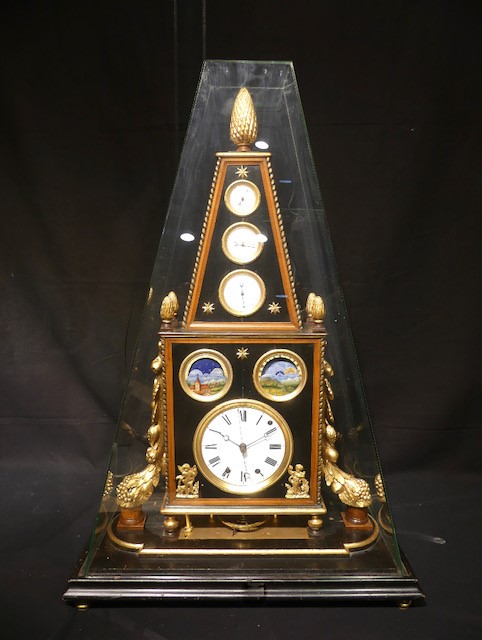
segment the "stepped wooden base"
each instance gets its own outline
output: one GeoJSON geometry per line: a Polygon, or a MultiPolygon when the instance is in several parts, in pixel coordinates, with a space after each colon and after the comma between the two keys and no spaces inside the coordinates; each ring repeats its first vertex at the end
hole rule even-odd
{"type": "Polygon", "coordinates": [[[165,519],[151,517],[144,531],[120,529],[115,519],[111,520],[94,554],[88,554],[76,577],[71,580],[63,599],[74,605],[107,602],[129,602],[192,601],[284,601],[390,601],[398,605],[424,598],[416,578],[404,559],[398,565],[375,520],[370,518],[372,530],[347,528],[339,517],[327,517],[315,538],[307,531],[306,517],[290,518],[269,518],[266,525],[254,531],[234,531],[222,525],[217,517],[197,516],[193,528],[179,524],[172,536],[165,536],[165,519]]]}

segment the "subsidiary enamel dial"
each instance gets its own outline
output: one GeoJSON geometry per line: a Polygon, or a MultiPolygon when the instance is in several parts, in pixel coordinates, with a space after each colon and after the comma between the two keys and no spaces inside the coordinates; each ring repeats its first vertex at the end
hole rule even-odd
{"type": "Polygon", "coordinates": [[[266,238],[255,225],[245,222],[240,222],[234,224],[227,228],[222,237],[222,248],[225,255],[233,262],[240,264],[246,264],[252,262],[261,254],[266,238]]]}
{"type": "Polygon", "coordinates": [[[265,489],[275,483],[285,474],[293,453],[293,439],[289,426],[281,415],[271,407],[257,400],[237,399],[222,403],[206,414],[197,427],[194,438],[193,453],[198,468],[210,483],[230,494],[254,494],[265,489]]]}
{"type": "Polygon", "coordinates": [[[260,192],[257,186],[249,180],[237,180],[229,185],[225,193],[225,203],[228,209],[234,214],[240,216],[247,216],[254,212],[258,207],[260,203],[260,192]]]}
{"type": "Polygon", "coordinates": [[[266,297],[266,290],[265,285],[261,277],[254,272],[246,269],[237,269],[227,274],[222,280],[219,286],[219,299],[224,309],[233,315],[241,317],[250,316],[260,309],[264,302],[266,297]]]}

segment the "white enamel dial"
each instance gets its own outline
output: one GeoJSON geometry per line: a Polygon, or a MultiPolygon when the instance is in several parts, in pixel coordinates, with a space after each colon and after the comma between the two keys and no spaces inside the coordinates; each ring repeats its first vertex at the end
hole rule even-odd
{"type": "Polygon", "coordinates": [[[236,494],[253,494],[263,490],[275,483],[285,474],[293,453],[293,438],[288,425],[282,416],[270,406],[255,400],[238,399],[225,402],[212,409],[200,422],[195,432],[193,452],[197,466],[206,479],[212,484],[226,492],[236,494]]]}
{"type": "Polygon", "coordinates": [[[257,258],[261,253],[266,239],[255,225],[245,222],[240,222],[234,224],[227,228],[222,237],[222,246],[224,254],[232,261],[238,264],[246,264],[251,262],[257,258]]]}
{"type": "Polygon", "coordinates": [[[229,185],[225,193],[225,204],[230,211],[236,215],[241,216],[246,216],[251,214],[258,208],[260,201],[260,192],[257,186],[249,180],[237,180],[229,185]]]}
{"type": "Polygon", "coordinates": [[[246,269],[237,269],[229,273],[224,277],[219,286],[219,299],[223,308],[233,315],[242,317],[251,315],[258,311],[265,301],[266,291],[264,283],[261,277],[254,272],[246,269]]]}

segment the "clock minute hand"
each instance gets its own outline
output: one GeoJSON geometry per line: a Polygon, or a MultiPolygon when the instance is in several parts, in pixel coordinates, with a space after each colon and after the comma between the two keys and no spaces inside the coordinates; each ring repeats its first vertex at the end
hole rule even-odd
{"type": "Polygon", "coordinates": [[[255,445],[264,440],[267,440],[269,437],[269,432],[266,432],[263,436],[250,443],[246,445],[246,449],[250,448],[250,447],[255,445]]]}

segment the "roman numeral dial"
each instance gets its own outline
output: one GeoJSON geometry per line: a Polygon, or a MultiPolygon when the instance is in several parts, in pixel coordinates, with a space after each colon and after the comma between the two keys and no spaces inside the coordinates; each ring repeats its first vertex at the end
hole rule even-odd
{"type": "Polygon", "coordinates": [[[265,403],[254,400],[236,399],[220,404],[207,413],[197,427],[194,438],[193,453],[198,468],[208,482],[228,493],[241,495],[261,492],[281,479],[285,474],[293,453],[293,439],[290,428],[282,415],[265,403]]]}

